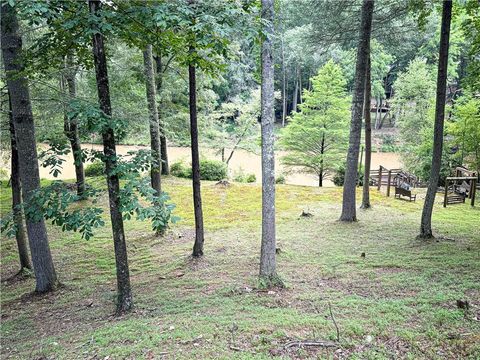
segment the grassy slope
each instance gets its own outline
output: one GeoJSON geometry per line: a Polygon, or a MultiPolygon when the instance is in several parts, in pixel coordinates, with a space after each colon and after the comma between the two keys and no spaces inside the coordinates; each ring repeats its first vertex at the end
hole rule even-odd
{"type": "MultiPolygon", "coordinates": [[[[163,239],[153,236],[147,223],[132,221],[126,223],[132,282],[136,307],[133,314],[114,319],[115,277],[113,250],[109,225],[97,232],[96,237],[88,242],[81,240],[78,234],[62,233],[57,228],[49,227],[50,240],[58,273],[64,286],[54,294],[45,296],[28,296],[34,285],[34,279],[7,280],[17,270],[17,262],[14,239],[2,239],[1,257],[2,299],[1,358],[109,358],[154,359],[165,354],[165,358],[266,358],[274,354],[302,358],[469,358],[480,358],[480,209],[458,204],[444,209],[437,203],[434,212],[435,233],[445,236],[443,240],[425,243],[415,240],[422,202],[412,203],[387,198],[372,189],[373,210],[359,211],[359,223],[351,224],[336,222],[340,212],[341,189],[322,189],[283,185],[278,186],[277,209],[279,249],[278,268],[287,285],[286,289],[269,292],[256,290],[260,239],[260,209],[261,189],[258,185],[236,184],[225,190],[205,181],[202,188],[207,232],[204,259],[194,261],[188,257],[193,246],[191,188],[189,181],[166,179],[166,188],[179,208],[175,212],[184,219],[163,239]],[[279,350],[289,339],[335,339],[336,331],[329,314],[329,302],[340,331],[340,350],[304,349],[279,350]],[[469,299],[471,309],[465,313],[456,307],[456,299],[469,299]],[[312,218],[298,218],[303,208],[314,214],[312,218]]],[[[9,207],[9,193],[2,188],[2,208],[9,207]]]]}

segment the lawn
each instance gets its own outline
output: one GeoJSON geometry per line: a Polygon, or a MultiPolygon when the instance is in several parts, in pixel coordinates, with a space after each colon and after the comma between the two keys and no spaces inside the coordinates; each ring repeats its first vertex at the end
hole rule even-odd
{"type": "MultiPolygon", "coordinates": [[[[97,231],[94,238],[86,242],[76,233],[62,233],[59,228],[49,227],[49,235],[56,268],[62,285],[55,293],[41,296],[30,294],[35,285],[32,277],[12,278],[18,269],[15,240],[2,238],[1,255],[1,359],[207,359],[266,359],[274,356],[287,358],[412,359],[480,359],[480,207],[471,208],[468,204],[442,207],[439,195],[434,210],[433,226],[438,239],[428,242],[416,240],[423,201],[411,202],[391,199],[372,189],[372,209],[358,211],[359,222],[351,224],[338,222],[341,203],[341,189],[278,185],[277,204],[278,271],[287,286],[266,291],[257,282],[260,243],[261,189],[258,185],[235,183],[226,188],[207,181],[202,184],[206,233],[205,256],[197,261],[189,257],[193,243],[193,214],[190,182],[169,177],[164,181],[166,190],[177,205],[176,214],[183,219],[163,237],[157,237],[150,231],[150,224],[134,220],[125,222],[135,308],[131,314],[114,318],[115,278],[113,246],[109,224],[97,231]],[[335,348],[286,346],[287,342],[306,339],[334,342],[335,348]],[[469,310],[458,308],[457,300],[469,301],[469,310]],[[302,210],[312,213],[313,217],[300,217],[302,210]]],[[[3,210],[9,207],[9,189],[2,188],[1,199],[3,210]]],[[[106,195],[101,199],[106,206],[106,195]]]]}

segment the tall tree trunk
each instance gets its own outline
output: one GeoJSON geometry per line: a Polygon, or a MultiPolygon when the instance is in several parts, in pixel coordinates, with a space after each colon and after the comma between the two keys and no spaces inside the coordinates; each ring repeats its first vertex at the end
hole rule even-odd
{"type": "Polygon", "coordinates": [[[285,127],[286,113],[287,109],[286,88],[286,68],[285,63],[284,44],[284,40],[283,35],[282,33],[281,42],[282,66],[282,127],[285,127]]]}
{"type": "Polygon", "coordinates": [[[431,223],[432,213],[440,174],[442,153],[443,141],[443,134],[445,111],[447,72],[449,47],[450,27],[452,12],[452,0],[445,0],[443,4],[439,57],[437,83],[435,117],[433,151],[431,171],[428,188],[421,217],[420,238],[433,238],[431,223]]]}
{"type": "Polygon", "coordinates": [[[381,111],[382,105],[382,99],[380,98],[376,98],[376,106],[375,123],[375,129],[378,130],[380,126],[381,111]]]}
{"type": "Polygon", "coordinates": [[[322,187],[323,185],[324,167],[324,163],[323,156],[325,149],[325,133],[322,134],[321,148],[321,152],[322,158],[320,164],[319,184],[319,187],[322,187]]]}
{"type": "Polygon", "coordinates": [[[19,164],[18,153],[15,136],[15,132],[13,120],[11,103],[9,94],[9,121],[10,129],[11,151],[11,176],[12,198],[12,209],[16,231],[15,235],[18,249],[20,264],[20,273],[25,269],[32,269],[28,254],[27,241],[23,222],[23,218],[21,206],[21,186],[19,170],[19,164]]]}
{"type": "Polygon", "coordinates": [[[351,122],[349,143],[343,192],[342,213],[340,219],[342,221],[356,221],[356,201],[355,197],[356,187],[356,182],[358,171],[358,160],[361,136],[362,120],[365,86],[365,78],[369,49],[374,4],[374,0],[364,0],[362,6],[360,34],[357,51],[356,70],[351,122]]]}
{"type": "Polygon", "coordinates": [[[195,241],[192,255],[195,257],[199,257],[203,255],[204,234],[202,205],[201,194],[200,168],[198,134],[197,113],[196,98],[196,69],[194,65],[189,65],[189,88],[190,110],[190,123],[191,143],[192,165],[192,174],[193,196],[195,220],[195,241]]]}
{"type": "MultiPolygon", "coordinates": [[[[105,161],[109,201],[110,214],[112,227],[116,265],[117,285],[117,314],[120,315],[130,310],[133,305],[130,283],[126,242],[123,223],[119,193],[120,191],[119,178],[115,170],[117,166],[115,137],[113,128],[109,127],[102,133],[105,161]]],[[[106,116],[111,117],[112,114],[109,90],[109,84],[103,36],[100,32],[95,32],[93,36],[93,51],[98,95],[100,108],[106,116]]],[[[89,8],[92,15],[97,15],[99,11],[101,4],[100,0],[89,0],[89,8]]]]}
{"type": "MultiPolygon", "coordinates": [[[[169,175],[170,171],[168,159],[168,155],[167,142],[165,132],[165,125],[162,116],[162,111],[161,107],[163,102],[160,100],[158,105],[158,109],[157,113],[160,132],[160,143],[162,164],[161,171],[162,175],[169,175]]],[[[164,71],[162,65],[162,58],[160,53],[155,56],[156,70],[156,90],[158,95],[162,96],[163,79],[163,75],[164,71]]]]}
{"type": "Polygon", "coordinates": [[[160,133],[159,126],[158,113],[156,101],[156,93],[154,72],[152,50],[152,45],[147,45],[147,46],[143,53],[144,61],[144,68],[146,88],[146,92],[149,115],[149,124],[151,148],[153,159],[151,166],[151,185],[157,195],[161,195],[161,174],[162,164],[161,149],[159,133],[160,133]]]}
{"type": "MultiPolygon", "coordinates": [[[[2,2],[1,9],[1,47],[8,89],[10,96],[12,115],[16,137],[16,143],[18,152],[20,179],[22,186],[22,195],[24,202],[28,203],[33,192],[40,189],[40,182],[37,153],[36,149],[35,130],[27,80],[22,74],[25,69],[22,59],[22,42],[15,10],[8,2],[2,2]]],[[[27,218],[26,225],[34,271],[36,279],[36,292],[47,292],[56,288],[57,278],[51,254],[44,219],[34,222],[27,218]]]]}
{"type": "Polygon", "coordinates": [[[297,112],[298,96],[298,75],[297,77],[295,73],[294,90],[292,100],[292,111],[293,113],[297,112]]]}
{"type": "Polygon", "coordinates": [[[301,69],[302,68],[298,67],[298,73],[299,91],[298,95],[299,97],[299,104],[302,104],[302,87],[303,89],[302,82],[302,78],[301,69]]]}
{"type": "MultiPolygon", "coordinates": [[[[80,198],[84,196],[85,188],[85,179],[83,162],[81,144],[78,131],[77,120],[74,118],[69,120],[67,113],[67,108],[65,108],[64,119],[64,133],[70,142],[73,156],[76,176],[77,194],[80,198]]],[[[76,73],[72,55],[68,55],[66,59],[65,65],[64,78],[68,87],[68,93],[70,101],[76,98],[76,83],[75,79],[76,73]]]]}
{"type": "Polygon", "coordinates": [[[262,42],[262,56],[261,107],[262,168],[262,233],[260,267],[260,277],[266,280],[267,284],[275,282],[277,276],[276,271],[276,244],[275,221],[275,180],[274,157],[274,76],[273,45],[274,29],[273,25],[274,17],[274,7],[273,0],[262,0],[262,19],[265,23],[264,30],[265,37],[262,42]]]}
{"type": "Polygon", "coordinates": [[[364,105],[365,131],[365,155],[364,178],[362,200],[361,208],[367,209],[371,207],[369,193],[370,186],[369,185],[370,180],[369,175],[370,175],[371,159],[371,114],[370,110],[371,100],[371,66],[370,51],[369,51],[366,74],[365,85],[365,101],[364,105]]]}

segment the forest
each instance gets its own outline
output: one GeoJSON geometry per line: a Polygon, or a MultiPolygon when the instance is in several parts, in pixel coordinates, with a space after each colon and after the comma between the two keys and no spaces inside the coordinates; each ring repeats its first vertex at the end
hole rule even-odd
{"type": "Polygon", "coordinates": [[[1,43],[0,80],[0,359],[480,359],[480,0],[0,0],[1,43]]]}

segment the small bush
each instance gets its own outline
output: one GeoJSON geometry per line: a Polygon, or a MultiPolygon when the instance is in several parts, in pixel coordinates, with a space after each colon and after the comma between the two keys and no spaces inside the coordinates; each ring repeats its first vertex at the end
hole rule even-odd
{"type": "Polygon", "coordinates": [[[201,179],[204,180],[218,181],[227,178],[227,167],[225,163],[221,161],[215,160],[205,160],[200,160],[200,165],[201,179]]]}
{"type": "MultiPolygon", "coordinates": [[[[339,166],[333,177],[333,183],[337,186],[342,186],[344,185],[345,173],[345,164],[341,164],[343,165],[339,166]]],[[[363,172],[363,168],[359,169],[359,185],[362,186],[363,184],[364,176],[363,172]]]]}
{"type": "MultiPolygon", "coordinates": [[[[201,180],[205,180],[218,181],[227,178],[227,169],[226,164],[220,161],[212,160],[201,160],[200,163],[201,180]]],[[[176,162],[171,165],[170,169],[170,173],[174,176],[185,178],[192,178],[192,171],[191,166],[187,166],[181,162],[176,162]]]]}
{"type": "Polygon", "coordinates": [[[286,182],[285,176],[283,175],[279,175],[276,179],[276,181],[275,179],[276,184],[285,184],[286,182]]]}
{"type": "Polygon", "coordinates": [[[101,161],[96,161],[92,163],[88,165],[87,165],[84,172],[86,177],[91,177],[100,176],[105,174],[105,166],[103,162],[101,161]]]}
{"type": "Polygon", "coordinates": [[[177,177],[186,178],[190,178],[192,177],[191,172],[191,168],[186,166],[183,162],[179,161],[174,163],[170,166],[170,174],[177,177]]]}
{"type": "Polygon", "coordinates": [[[255,174],[250,174],[246,176],[246,182],[248,183],[252,183],[256,182],[256,178],[255,174]]]}
{"type": "Polygon", "coordinates": [[[256,178],[255,174],[245,174],[243,171],[243,169],[239,169],[238,172],[235,173],[233,177],[233,179],[235,182],[246,183],[251,183],[256,182],[256,178]]]}

